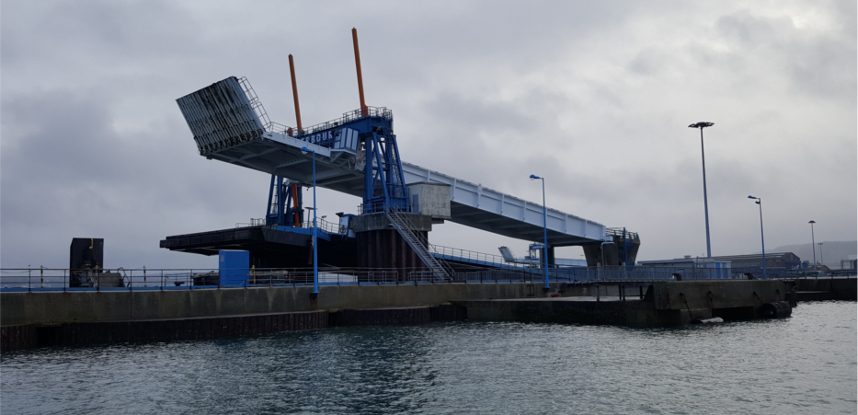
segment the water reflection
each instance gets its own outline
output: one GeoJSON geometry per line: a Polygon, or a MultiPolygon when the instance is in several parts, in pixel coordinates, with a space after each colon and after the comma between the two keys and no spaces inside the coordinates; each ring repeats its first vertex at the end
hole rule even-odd
{"type": "Polygon", "coordinates": [[[0,367],[1,413],[258,413],[797,413],[855,413],[856,331],[854,303],[802,303],[791,318],[783,320],[718,324],[669,330],[650,330],[589,326],[505,323],[461,323],[397,327],[356,327],[282,334],[250,339],[166,343],[66,349],[49,349],[3,354],[0,367]]]}

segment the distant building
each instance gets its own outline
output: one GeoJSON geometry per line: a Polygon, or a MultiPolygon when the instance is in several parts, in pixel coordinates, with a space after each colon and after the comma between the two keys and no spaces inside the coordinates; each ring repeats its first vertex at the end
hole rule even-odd
{"type": "Polygon", "coordinates": [[[638,264],[644,266],[664,269],[675,277],[684,278],[704,278],[709,279],[716,278],[730,278],[732,273],[731,266],[731,262],[714,258],[698,257],[693,257],[687,256],[683,258],[660,260],[639,261],[638,264]]]}
{"type": "Polygon", "coordinates": [[[858,268],[858,257],[855,255],[851,255],[846,259],[841,259],[840,264],[841,269],[846,270],[856,271],[858,268]]]}
{"type": "MultiPolygon", "coordinates": [[[[793,269],[799,269],[801,266],[801,260],[798,256],[791,252],[776,252],[772,253],[766,253],[766,268],[776,268],[792,270],[793,269]]],[[[712,257],[713,260],[725,261],[729,261],[734,269],[750,269],[761,267],[762,254],[748,254],[742,255],[722,256],[712,257]]]]}
{"type": "MultiPolygon", "coordinates": [[[[639,261],[638,264],[644,266],[662,268],[674,274],[678,274],[685,278],[726,278],[742,274],[749,274],[756,275],[760,272],[762,256],[761,254],[750,254],[746,255],[718,256],[709,258],[687,256],[683,258],[660,260],[639,261]]],[[[801,259],[792,252],[778,252],[776,253],[766,253],[766,268],[774,272],[790,270],[797,270],[801,268],[801,259]]]]}

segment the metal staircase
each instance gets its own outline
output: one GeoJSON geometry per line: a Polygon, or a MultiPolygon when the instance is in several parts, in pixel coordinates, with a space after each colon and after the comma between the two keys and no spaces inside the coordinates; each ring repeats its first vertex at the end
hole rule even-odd
{"type": "Polygon", "coordinates": [[[400,235],[412,249],[421,261],[430,271],[434,280],[450,280],[454,274],[454,270],[444,261],[436,258],[428,251],[428,241],[411,230],[414,228],[407,216],[400,212],[388,209],[385,213],[389,221],[400,235]]]}

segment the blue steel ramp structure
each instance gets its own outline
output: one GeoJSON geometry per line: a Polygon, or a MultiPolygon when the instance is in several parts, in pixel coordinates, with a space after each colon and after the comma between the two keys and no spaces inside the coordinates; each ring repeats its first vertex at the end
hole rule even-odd
{"type": "MultiPolygon", "coordinates": [[[[312,182],[311,153],[301,149],[311,148],[316,156],[316,182],[318,186],[361,197],[368,182],[365,177],[367,159],[365,146],[372,141],[368,137],[386,126],[391,130],[385,133],[392,135],[392,112],[386,108],[374,107],[344,113],[340,118],[300,130],[272,122],[246,78],[230,77],[176,100],[190,128],[202,156],[305,183],[312,182]]],[[[451,214],[450,221],[512,238],[534,241],[542,240],[543,224],[542,205],[414,164],[401,162],[405,184],[424,182],[448,185],[451,190],[451,214]]],[[[596,245],[611,239],[604,225],[557,209],[548,209],[547,218],[549,246],[596,245]]],[[[382,163],[374,159],[369,161],[375,169],[382,163]]],[[[399,157],[388,151],[378,157],[399,157]]]]}

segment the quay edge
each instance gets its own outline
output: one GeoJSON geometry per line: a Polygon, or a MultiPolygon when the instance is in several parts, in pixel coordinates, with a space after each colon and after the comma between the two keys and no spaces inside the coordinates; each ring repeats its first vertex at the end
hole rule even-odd
{"type": "Polygon", "coordinates": [[[48,345],[129,342],[243,336],[293,330],[318,329],[332,326],[378,324],[420,324],[435,321],[473,320],[478,321],[536,321],[565,323],[610,324],[644,327],[680,325],[716,316],[729,320],[788,316],[791,311],[787,286],[781,281],[773,280],[658,282],[642,284],[553,284],[549,292],[534,284],[413,284],[390,286],[326,286],[316,300],[310,297],[311,287],[263,287],[169,291],[136,291],[0,293],[0,346],[4,351],[48,345]]]}

